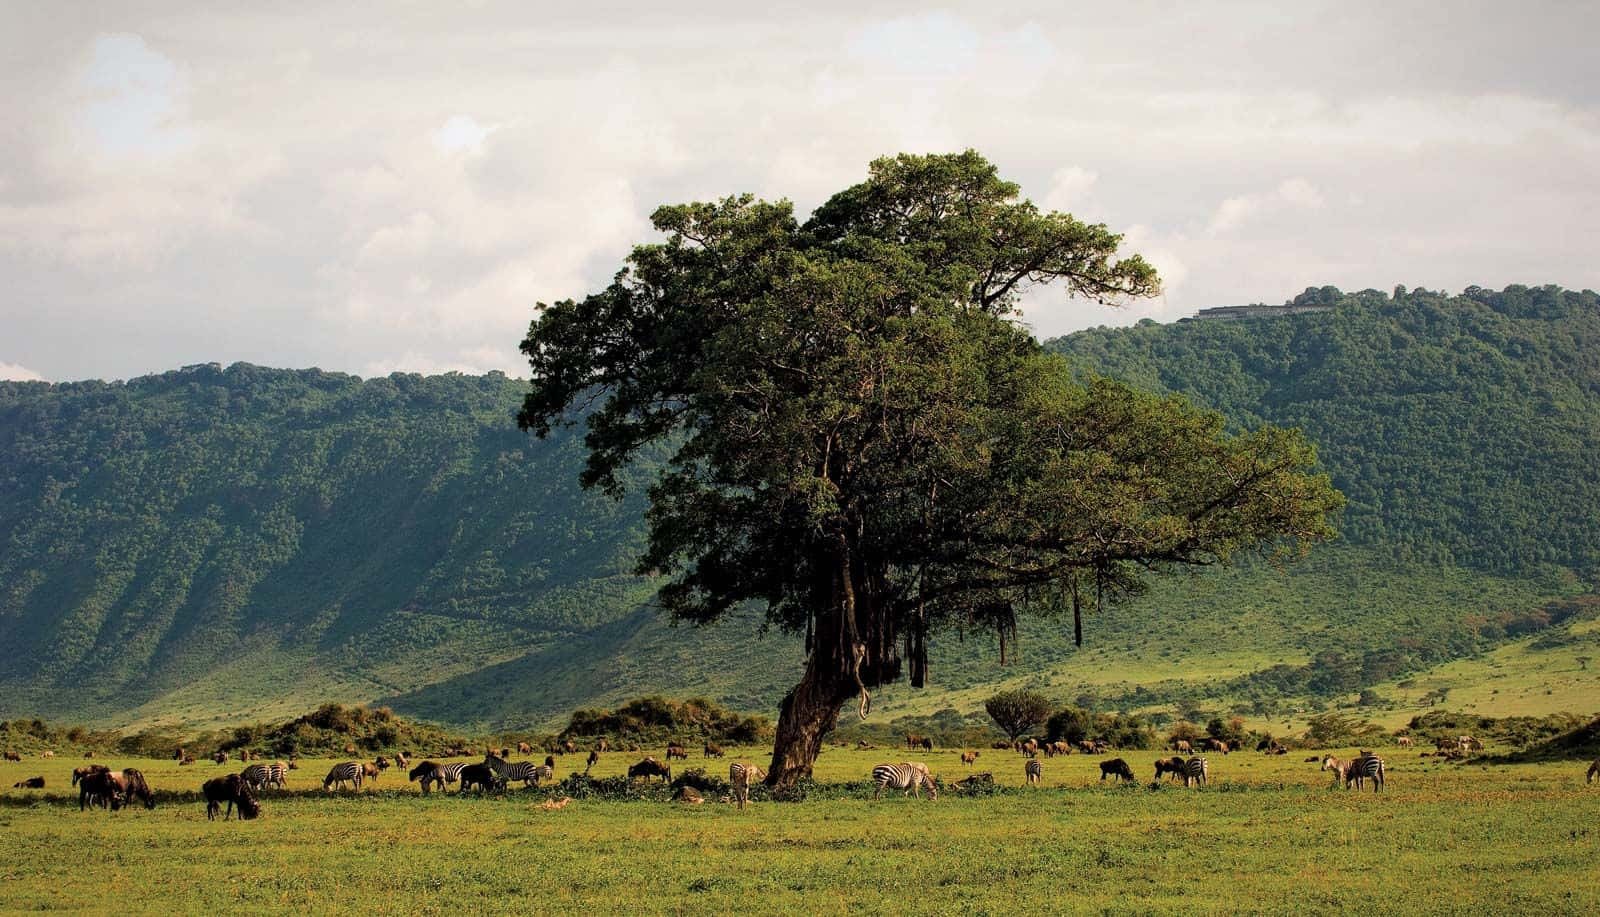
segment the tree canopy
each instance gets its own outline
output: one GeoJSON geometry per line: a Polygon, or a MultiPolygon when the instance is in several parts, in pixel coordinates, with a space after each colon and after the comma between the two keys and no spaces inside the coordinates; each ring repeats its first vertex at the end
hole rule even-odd
{"type": "Polygon", "coordinates": [[[1043,695],[1033,691],[1016,690],[998,693],[985,701],[985,710],[1000,729],[1013,741],[1050,717],[1052,710],[1051,702],[1043,695]]]}
{"type": "Polygon", "coordinates": [[[781,706],[771,780],[782,783],[805,775],[842,703],[854,696],[867,715],[870,689],[908,674],[914,686],[926,680],[927,637],[944,625],[1014,629],[1016,612],[1060,599],[1137,591],[1150,570],[1225,562],[1237,552],[1287,539],[1300,548],[1333,534],[1328,518],[1342,499],[1315,467],[1315,451],[1297,432],[1268,428],[1228,436],[1220,416],[1097,378],[1082,384],[1013,320],[1019,296],[1035,285],[1054,284],[1074,296],[1113,302],[1158,292],[1156,272],[1138,256],[1116,257],[1121,236],[1063,214],[1040,212],[978,154],[877,159],[867,180],[834,196],[801,225],[788,204],[741,197],[657,209],[652,219],[666,241],[638,246],[607,288],[587,297],[543,306],[522,345],[533,377],[518,423],[541,436],[582,416],[587,425],[585,484],[621,493],[620,472],[647,444],[670,443],[675,451],[649,492],[649,543],[638,568],[668,575],[659,600],[678,619],[707,623],[752,600],[764,604],[770,622],[807,635],[807,673],[781,706]]]}

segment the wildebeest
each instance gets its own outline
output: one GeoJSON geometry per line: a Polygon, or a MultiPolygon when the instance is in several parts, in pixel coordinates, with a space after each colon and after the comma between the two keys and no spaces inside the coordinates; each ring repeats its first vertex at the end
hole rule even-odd
{"type": "Polygon", "coordinates": [[[31,778],[28,778],[13,785],[13,788],[20,788],[41,789],[45,787],[45,780],[43,776],[36,776],[31,778]]]}
{"type": "Polygon", "coordinates": [[[584,773],[586,777],[592,768],[598,761],[600,756],[598,750],[591,750],[588,756],[584,773]]]}
{"type": "Polygon", "coordinates": [[[4,754],[4,759],[8,761],[20,761],[21,757],[20,753],[13,751],[6,751],[4,754]]]}
{"type": "Polygon", "coordinates": [[[531,754],[533,750],[532,746],[529,742],[522,741],[517,742],[517,752],[520,754],[531,754]]]}
{"type": "Polygon", "coordinates": [[[560,743],[559,748],[562,753],[576,753],[577,749],[576,743],[569,739],[560,743]]]}
{"type": "Polygon", "coordinates": [[[1600,758],[1597,758],[1589,767],[1586,776],[1586,783],[1592,783],[1598,774],[1600,776],[1600,758]]]}
{"type": "Polygon", "coordinates": [[[1173,756],[1156,760],[1154,780],[1159,781],[1163,774],[1169,774],[1176,778],[1183,776],[1185,759],[1180,756],[1173,756]]]}
{"type": "Polygon", "coordinates": [[[705,742],[703,751],[704,757],[710,758],[715,757],[720,758],[724,757],[724,750],[718,745],[711,742],[705,742]]]}
{"type": "Polygon", "coordinates": [[[1030,738],[1022,744],[1020,751],[1029,757],[1035,757],[1039,749],[1039,744],[1037,740],[1030,738]]]}
{"type": "Polygon", "coordinates": [[[229,756],[227,752],[219,751],[212,756],[212,760],[217,764],[224,764],[228,762],[229,756]]]}
{"type": "Polygon", "coordinates": [[[41,758],[54,758],[57,754],[52,750],[47,749],[41,753],[41,758]]]}
{"type": "Polygon", "coordinates": [[[82,765],[74,769],[71,783],[75,786],[79,784],[83,779],[91,774],[99,772],[110,772],[110,767],[100,764],[82,765]]]}
{"type": "Polygon", "coordinates": [[[1115,758],[1100,763],[1101,777],[1102,782],[1109,776],[1128,782],[1134,782],[1135,778],[1130,766],[1122,758],[1115,758]]]}
{"type": "Polygon", "coordinates": [[[214,820],[218,814],[222,812],[222,803],[228,803],[227,813],[224,817],[225,822],[230,817],[236,804],[242,820],[257,818],[260,811],[259,806],[250,791],[247,783],[236,773],[206,781],[202,787],[202,793],[207,802],[207,820],[214,820]]]}
{"type": "Polygon", "coordinates": [[[1192,749],[1191,745],[1187,740],[1177,739],[1170,744],[1173,751],[1185,754],[1191,753],[1192,749]]]}
{"type": "Polygon", "coordinates": [[[187,755],[185,749],[182,747],[176,747],[173,760],[181,762],[187,755]]]}
{"type": "Polygon", "coordinates": [[[391,761],[385,756],[380,755],[375,759],[373,763],[379,771],[385,770],[392,765],[391,761]]]}
{"type": "Polygon", "coordinates": [[[1230,750],[1228,742],[1218,738],[1212,737],[1204,740],[1203,747],[1208,751],[1218,751],[1226,755],[1230,750]]]}
{"type": "Polygon", "coordinates": [[[602,737],[597,741],[595,750],[602,752],[606,752],[611,750],[611,746],[607,738],[602,737]]]}
{"type": "Polygon", "coordinates": [[[372,763],[362,763],[362,767],[365,778],[374,782],[378,780],[380,773],[380,768],[372,763]]]}
{"type": "Polygon", "coordinates": [[[1013,748],[1012,743],[1001,740],[992,743],[991,748],[998,750],[1009,750],[1013,748]]]}
{"type": "Polygon", "coordinates": [[[970,767],[974,764],[980,753],[977,751],[966,751],[961,753],[961,759],[963,764],[970,767]]]}
{"type": "Polygon", "coordinates": [[[674,742],[668,744],[666,751],[666,759],[669,761],[675,757],[687,760],[688,756],[685,747],[678,743],[674,742]]]}
{"type": "Polygon", "coordinates": [[[251,752],[247,749],[240,749],[238,753],[238,760],[247,764],[252,758],[251,752]]]}
{"type": "Polygon", "coordinates": [[[1396,741],[1399,746],[1405,748],[1409,748],[1413,746],[1413,741],[1410,736],[1399,736],[1396,741]]]}
{"type": "Polygon", "coordinates": [[[925,741],[924,737],[915,734],[907,733],[905,736],[908,750],[913,750],[921,745],[925,741]]]}
{"type": "Polygon", "coordinates": [[[1091,741],[1087,739],[1079,742],[1080,749],[1086,754],[1101,754],[1105,753],[1108,747],[1104,741],[1096,739],[1091,741]]]}
{"type": "Polygon", "coordinates": [[[410,765],[410,760],[408,755],[403,752],[397,752],[394,757],[394,765],[400,769],[407,769],[410,765]]]}
{"type": "Polygon", "coordinates": [[[671,768],[653,758],[648,756],[627,769],[627,777],[629,782],[638,777],[648,778],[657,776],[661,777],[664,783],[671,781],[671,768]]]}
{"type": "Polygon", "coordinates": [[[474,786],[478,788],[480,795],[485,791],[491,790],[499,792],[505,790],[505,782],[488,764],[476,763],[463,766],[459,774],[460,784],[459,795],[465,795],[469,788],[474,786]]]}
{"type": "Polygon", "coordinates": [[[186,755],[178,761],[178,766],[186,766],[195,764],[195,760],[191,755],[186,755]]]}
{"type": "Polygon", "coordinates": [[[78,783],[80,791],[80,811],[98,805],[109,808],[113,811],[119,810],[126,800],[121,783],[113,779],[109,770],[97,770],[84,776],[78,783]]]}

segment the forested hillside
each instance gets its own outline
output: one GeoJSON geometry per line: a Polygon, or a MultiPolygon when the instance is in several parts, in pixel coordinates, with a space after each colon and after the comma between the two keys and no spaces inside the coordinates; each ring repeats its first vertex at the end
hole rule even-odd
{"type": "MultiPolygon", "coordinates": [[[[706,695],[740,710],[770,713],[799,670],[799,641],[746,620],[708,629],[672,628],[649,608],[654,584],[631,573],[642,539],[640,489],[620,504],[578,488],[582,444],[567,431],[538,442],[514,427],[523,385],[499,375],[373,378],[239,365],[197,367],[118,383],[0,383],[0,714],[105,723],[257,721],[297,715],[326,701],[388,703],[404,715],[507,728],[560,722],[577,706],[609,705],[644,694],[706,695]]],[[[1244,429],[1264,422],[1303,427],[1350,504],[1341,523],[1345,542],[1286,569],[1263,563],[1160,581],[1148,596],[1090,615],[1084,649],[1072,648],[1070,620],[1026,623],[1014,664],[1000,667],[990,633],[935,635],[935,681],[927,692],[894,686],[877,698],[881,716],[975,709],[996,684],[1029,684],[1109,708],[1235,708],[1267,717],[1367,691],[1369,706],[1439,692],[1425,674],[1443,664],[1564,673],[1503,684],[1535,709],[1533,691],[1595,697],[1596,605],[1565,602],[1600,579],[1600,296],[1515,286],[1499,293],[1304,294],[1335,309],[1290,317],[1097,329],[1049,343],[1077,368],[1190,395],[1244,429]]]]}
{"type": "Polygon", "coordinates": [[[1334,305],[1332,312],[1238,321],[1201,320],[1082,332],[1049,344],[1083,367],[1147,387],[1186,393],[1246,429],[1262,423],[1301,427],[1319,447],[1321,458],[1349,502],[1341,528],[1347,542],[1382,546],[1394,558],[1517,574],[1548,563],[1572,570],[1591,584],[1600,583],[1600,296],[1595,292],[1513,286],[1499,292],[1470,288],[1457,297],[1422,290],[1344,294],[1331,287],[1307,291],[1294,301],[1334,305]]]}

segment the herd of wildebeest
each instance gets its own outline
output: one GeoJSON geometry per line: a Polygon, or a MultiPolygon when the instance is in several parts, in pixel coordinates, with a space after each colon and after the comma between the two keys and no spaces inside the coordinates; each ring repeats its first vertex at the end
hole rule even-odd
{"type": "MultiPolygon", "coordinates": [[[[482,763],[441,763],[430,759],[414,764],[408,751],[367,761],[347,761],[334,765],[323,780],[324,790],[360,789],[393,766],[407,772],[409,781],[419,783],[423,795],[457,785],[457,794],[504,792],[510,783],[521,782],[527,789],[555,779],[556,754],[547,755],[542,763],[510,760],[513,748],[485,749],[482,763]]],[[[209,819],[230,819],[236,808],[241,819],[253,819],[262,813],[258,797],[270,788],[287,789],[287,773],[298,768],[296,759],[252,763],[249,751],[240,751],[245,770],[206,780],[201,789],[209,819]]],[[[134,768],[115,770],[99,763],[74,768],[70,782],[79,789],[80,811],[100,807],[114,811],[138,801],[148,809],[155,808],[155,796],[142,772],[134,768]]],[[[1088,740],[1077,742],[1029,740],[993,743],[993,749],[1023,756],[1025,782],[1031,785],[1042,782],[1041,752],[1047,758],[1075,752],[1100,756],[1110,751],[1104,741],[1088,740]]],[[[1334,783],[1382,791],[1388,766],[1382,757],[1365,749],[1349,759],[1317,754],[1304,759],[1333,774],[1334,783]]],[[[886,789],[897,789],[920,798],[923,790],[936,799],[939,783],[922,761],[877,764],[871,772],[875,799],[886,789]]],[[[1155,760],[1153,781],[1181,779],[1185,787],[1209,783],[1210,763],[1188,740],[1176,739],[1168,747],[1177,754],[1155,760]]],[[[659,779],[665,784],[672,782],[672,759],[688,760],[688,747],[679,742],[668,742],[664,762],[648,755],[627,768],[627,781],[659,779]]],[[[729,793],[721,801],[746,807],[751,785],[765,779],[765,770],[746,761],[729,764],[729,793]]],[[[1436,755],[1460,759],[1484,748],[1472,735],[1436,739],[1436,755]]],[[[1119,757],[1099,762],[1100,780],[1134,783],[1137,779],[1129,763],[1119,757]]],[[[1199,741],[1200,750],[1225,755],[1240,749],[1239,744],[1211,737],[1199,741]]],[[[611,743],[602,737],[589,751],[582,775],[585,779],[611,743]]],[[[959,790],[993,782],[993,773],[974,773],[949,785],[959,790]]],[[[906,734],[907,750],[933,753],[934,745],[930,737],[906,734]]],[[[683,783],[672,798],[687,803],[705,802],[695,785],[683,783]]],[[[1287,747],[1269,739],[1256,746],[1260,753],[1286,755],[1287,747]]],[[[45,777],[36,776],[15,783],[13,789],[44,789],[45,777]]],[[[448,758],[477,754],[461,746],[441,750],[435,757],[448,758]]],[[[959,760],[971,770],[983,752],[962,749],[959,760]]],[[[723,748],[707,741],[701,750],[705,758],[724,758],[723,748]]],[[[579,753],[577,745],[568,739],[554,748],[557,754],[579,753]]],[[[1600,758],[1589,765],[1585,781],[1592,784],[1600,774],[1600,758]]],[[[179,747],[173,757],[181,765],[194,764],[194,757],[179,747]]],[[[565,798],[544,801],[544,808],[560,809],[572,800],[565,798]]],[[[217,765],[228,764],[229,753],[220,751],[208,757],[217,765]]],[[[533,746],[521,741],[514,751],[532,755],[533,746]]],[[[6,751],[5,760],[22,761],[21,753],[6,751]]],[[[1397,740],[1400,747],[1411,747],[1413,741],[1404,735],[1397,740]]],[[[873,745],[861,740],[856,748],[871,751],[873,745]]],[[[46,750],[40,757],[55,757],[46,750]]]]}

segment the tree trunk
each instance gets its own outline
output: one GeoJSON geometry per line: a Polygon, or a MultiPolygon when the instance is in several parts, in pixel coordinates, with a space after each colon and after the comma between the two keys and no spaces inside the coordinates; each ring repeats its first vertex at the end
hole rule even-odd
{"type": "Polygon", "coordinates": [[[802,680],[785,696],[781,704],[772,759],[768,771],[767,783],[772,786],[792,786],[801,778],[810,778],[825,735],[833,729],[841,706],[857,694],[855,681],[836,665],[828,665],[823,654],[813,653],[802,680]]]}

